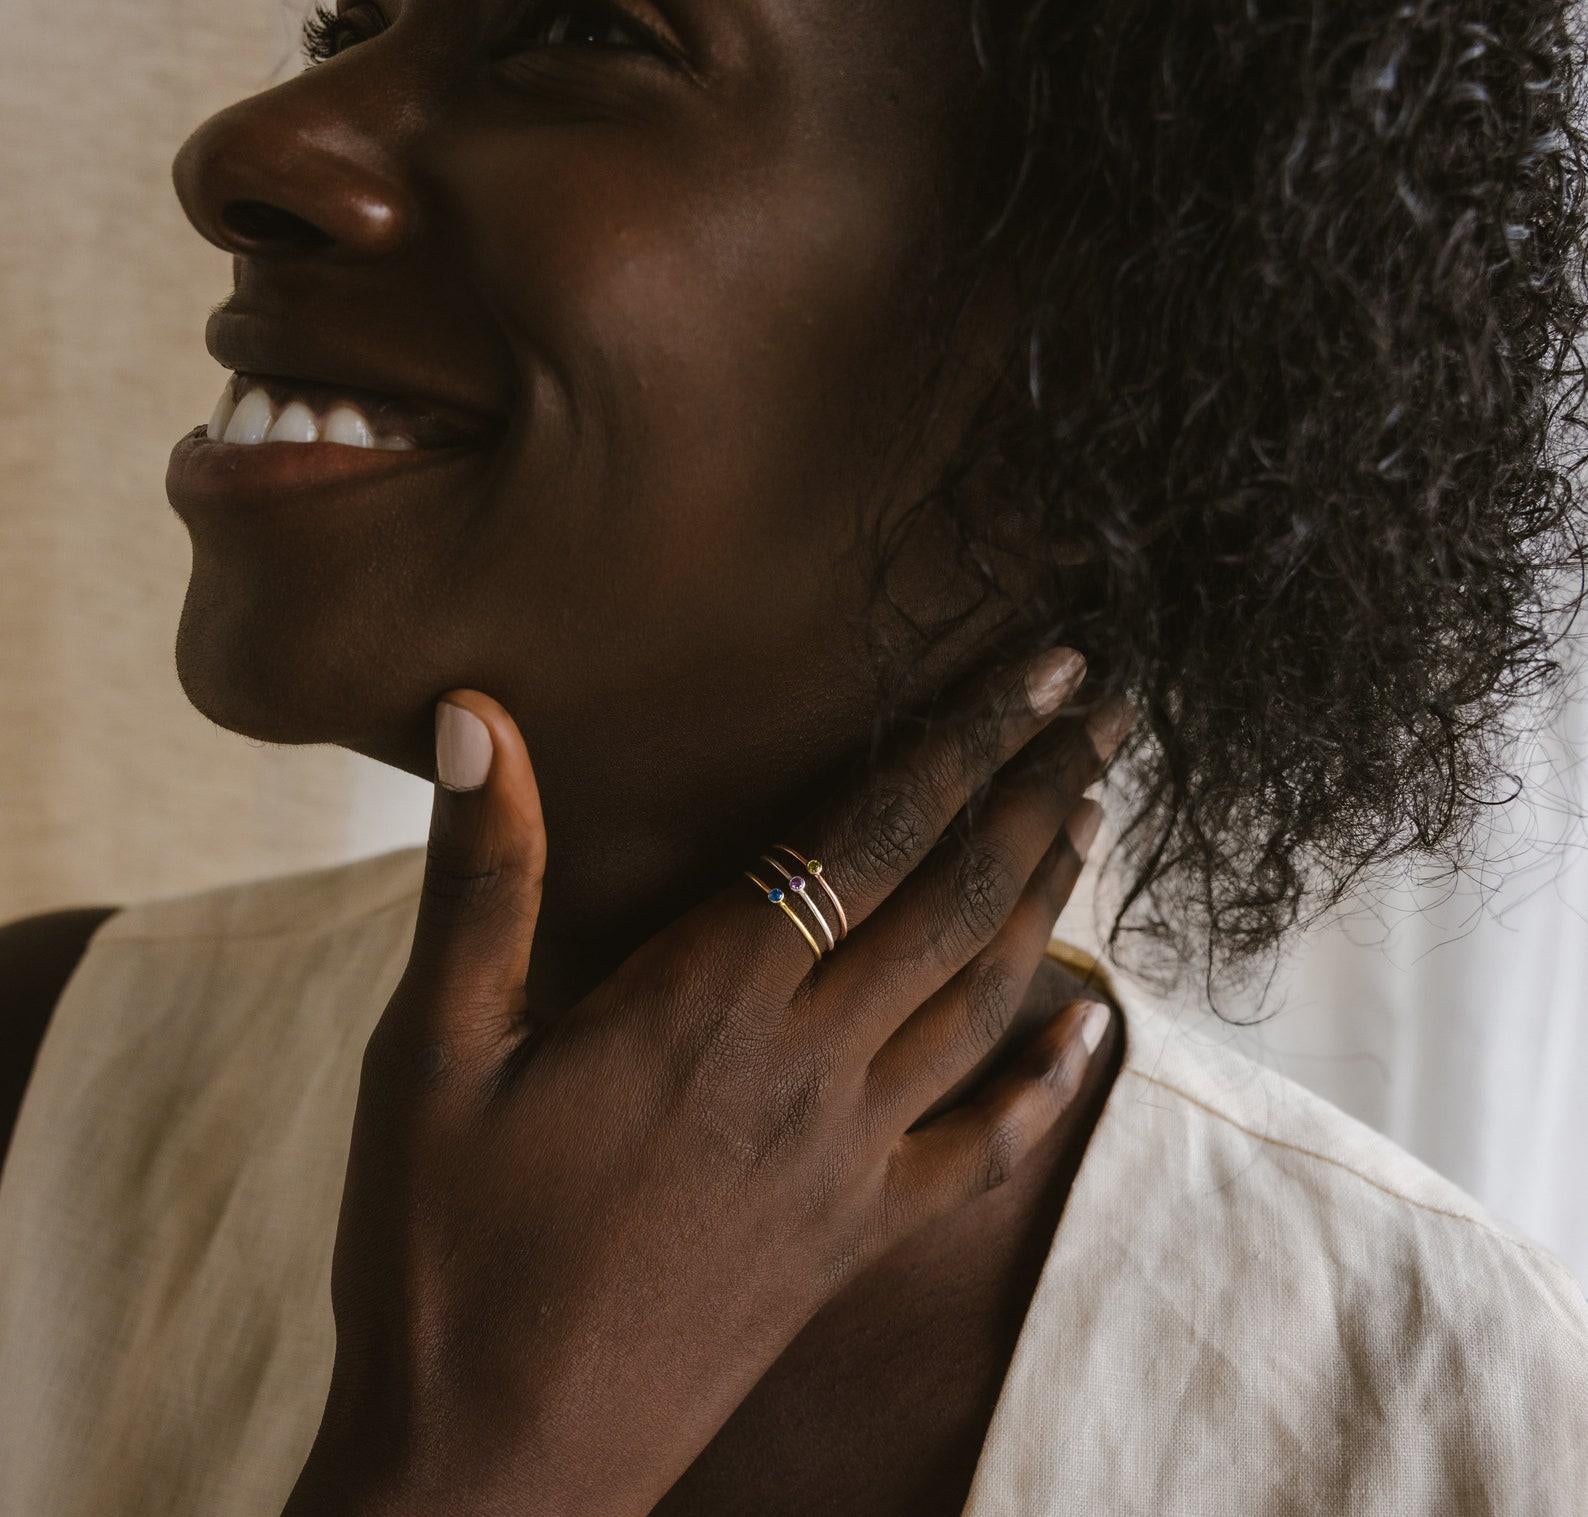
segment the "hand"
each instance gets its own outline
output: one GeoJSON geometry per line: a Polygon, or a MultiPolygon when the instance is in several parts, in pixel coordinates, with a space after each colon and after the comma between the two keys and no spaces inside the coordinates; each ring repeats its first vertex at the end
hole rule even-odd
{"type": "Polygon", "coordinates": [[[1082,796],[1129,721],[1118,704],[1045,728],[1082,678],[1081,659],[1061,651],[999,676],[989,711],[897,742],[863,787],[789,830],[788,841],[814,849],[846,910],[851,934],[818,963],[793,925],[742,876],[661,930],[573,1009],[530,1028],[524,991],[547,856],[538,793],[522,736],[503,707],[474,690],[443,697],[479,718],[489,735],[489,774],[480,789],[435,791],[428,857],[410,959],[366,1047],[332,1270],[337,1349],[322,1430],[286,1513],[461,1512],[616,1517],[650,1512],[815,1311],[859,1270],[922,1224],[1002,1183],[1073,1098],[1105,1015],[1072,1006],[962,1104],[917,1121],[990,1052],[1018,1011],[1096,827],[1097,807],[1082,796]],[[1008,761],[1028,746],[1052,760],[1044,773],[1008,761]],[[975,826],[946,831],[973,797],[975,826]]]}

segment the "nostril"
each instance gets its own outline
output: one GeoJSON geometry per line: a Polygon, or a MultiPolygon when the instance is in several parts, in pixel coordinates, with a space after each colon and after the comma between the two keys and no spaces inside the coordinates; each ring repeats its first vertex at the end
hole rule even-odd
{"type": "Polygon", "coordinates": [[[256,246],[311,251],[328,246],[333,238],[310,222],[277,206],[257,200],[236,200],[228,203],[222,213],[222,221],[233,236],[256,246]]]}

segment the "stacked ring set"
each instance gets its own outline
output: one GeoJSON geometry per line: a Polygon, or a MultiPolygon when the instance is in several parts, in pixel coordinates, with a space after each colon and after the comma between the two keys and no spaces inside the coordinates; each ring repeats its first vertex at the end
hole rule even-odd
{"type": "Polygon", "coordinates": [[[824,877],[822,862],[817,859],[804,857],[789,845],[775,844],[772,853],[762,853],[761,859],[783,877],[787,887],[770,885],[749,869],[744,871],[745,877],[764,893],[767,900],[781,909],[795,925],[818,960],[848,933],[847,917],[837,895],[824,877]],[[819,887],[830,903],[838,925],[836,934],[810,888],[813,881],[819,887]],[[790,897],[803,905],[827,942],[825,950],[806,922],[790,903],[790,897]],[[794,874],[774,853],[786,854],[802,872],[794,874]]]}

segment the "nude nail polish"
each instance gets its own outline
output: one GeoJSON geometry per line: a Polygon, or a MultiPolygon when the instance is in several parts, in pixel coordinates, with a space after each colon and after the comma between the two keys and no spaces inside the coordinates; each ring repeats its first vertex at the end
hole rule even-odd
{"type": "Polygon", "coordinates": [[[1032,710],[1039,715],[1052,714],[1078,685],[1086,667],[1084,657],[1074,649],[1061,648],[1051,650],[1034,661],[1027,673],[1027,691],[1032,710]]]}
{"type": "Polygon", "coordinates": [[[445,701],[437,702],[435,717],[436,766],[438,783],[450,791],[471,791],[482,787],[488,775],[493,752],[489,729],[477,716],[461,707],[445,701]]]}

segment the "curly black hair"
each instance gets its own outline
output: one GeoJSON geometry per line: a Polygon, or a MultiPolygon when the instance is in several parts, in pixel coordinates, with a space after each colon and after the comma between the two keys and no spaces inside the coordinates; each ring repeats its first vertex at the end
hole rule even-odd
{"type": "MultiPolygon", "coordinates": [[[[986,507],[966,481],[996,477],[1000,500],[1087,562],[1055,565],[1016,608],[1030,645],[1068,642],[1085,650],[1101,686],[1127,692],[1141,715],[1120,764],[1131,804],[1114,864],[1126,872],[1110,943],[1201,956],[1211,974],[1247,964],[1384,862],[1414,852],[1459,865],[1481,808],[1505,789],[1510,737],[1559,680],[1555,649],[1583,595],[1578,406],[1582,395],[1584,135],[1576,114],[1582,59],[1570,12],[1554,0],[973,0],[973,30],[985,103],[970,256],[1014,268],[1021,292],[1003,373],[941,485],[916,507],[952,522],[962,563],[1001,595],[986,507]]],[[[908,516],[879,545],[878,590],[885,592],[887,561],[908,516]]]]}

